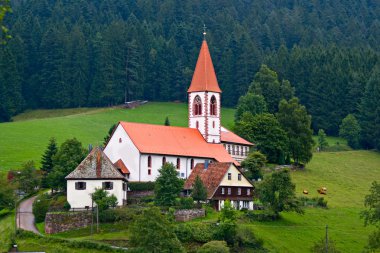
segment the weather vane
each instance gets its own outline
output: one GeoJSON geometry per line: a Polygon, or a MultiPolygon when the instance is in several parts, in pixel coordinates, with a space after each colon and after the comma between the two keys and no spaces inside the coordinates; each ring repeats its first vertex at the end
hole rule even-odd
{"type": "Polygon", "coordinates": [[[204,41],[206,38],[206,33],[207,35],[206,31],[206,28],[205,23],[203,27],[203,31],[204,41]]]}

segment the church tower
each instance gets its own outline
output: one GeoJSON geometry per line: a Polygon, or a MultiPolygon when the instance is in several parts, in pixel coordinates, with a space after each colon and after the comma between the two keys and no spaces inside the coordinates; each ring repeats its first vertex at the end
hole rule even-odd
{"type": "Polygon", "coordinates": [[[206,39],[204,38],[200,51],[193,76],[188,92],[189,122],[189,128],[197,128],[208,143],[221,143],[221,116],[220,112],[221,106],[221,90],[219,87],[216,76],[206,39]]]}

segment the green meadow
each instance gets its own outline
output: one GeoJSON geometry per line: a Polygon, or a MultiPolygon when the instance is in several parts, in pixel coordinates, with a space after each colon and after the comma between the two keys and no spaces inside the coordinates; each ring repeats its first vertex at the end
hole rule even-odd
{"type": "MultiPolygon", "coordinates": [[[[364,197],[368,192],[372,181],[376,180],[380,181],[380,154],[377,152],[360,150],[354,151],[348,149],[345,142],[341,139],[328,137],[328,141],[331,147],[338,150],[349,150],[340,152],[315,152],[311,162],[302,170],[292,172],[292,177],[296,187],[297,195],[302,196],[302,190],[308,190],[310,198],[320,196],[317,192],[318,187],[327,187],[327,195],[322,196],[327,200],[328,209],[314,208],[306,208],[304,216],[293,213],[282,213],[280,220],[272,222],[254,222],[240,221],[238,226],[246,226],[253,230],[258,236],[264,240],[264,246],[271,252],[309,252],[314,242],[319,240],[325,236],[325,228],[327,224],[330,238],[335,241],[337,248],[343,252],[351,253],[361,252],[367,243],[368,236],[373,228],[364,227],[360,214],[364,208],[363,203],[364,197]]],[[[89,108],[60,110],[46,110],[30,111],[15,117],[14,122],[0,124],[0,171],[18,167],[27,160],[34,160],[38,163],[50,137],[55,136],[59,143],[68,138],[77,137],[86,147],[88,144],[101,145],[103,139],[111,125],[120,121],[128,121],[158,124],[163,124],[167,115],[172,125],[187,126],[187,105],[172,103],[148,103],[147,105],[134,109],[108,108],[94,109],[89,108]]],[[[54,236],[62,239],[91,241],[121,245],[128,240],[128,232],[127,227],[105,223],[101,228],[101,233],[90,236],[89,228],[59,234],[54,236]]],[[[75,249],[67,247],[63,244],[59,245],[50,240],[42,239],[37,239],[32,237],[19,240],[20,249],[32,251],[45,250],[49,252],[55,252],[57,245],[64,252],[87,252],[85,249],[75,249]]],[[[14,224],[13,215],[0,219],[0,234],[8,236],[14,224]]],[[[223,109],[222,114],[223,125],[229,129],[233,126],[234,109],[223,109]]],[[[217,214],[213,212],[210,216],[191,222],[208,222],[216,220],[217,214]]],[[[8,241],[1,235],[0,244],[8,241]]],[[[88,252],[101,252],[88,250],[88,252]]],[[[0,252],[5,248],[0,247],[0,252]]]]}

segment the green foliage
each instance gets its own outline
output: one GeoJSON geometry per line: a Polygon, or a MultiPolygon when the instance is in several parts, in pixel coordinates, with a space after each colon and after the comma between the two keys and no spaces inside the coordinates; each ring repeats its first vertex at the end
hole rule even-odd
{"type": "Polygon", "coordinates": [[[248,140],[254,143],[259,151],[266,155],[269,162],[273,163],[277,163],[284,154],[287,153],[287,146],[288,140],[285,131],[281,128],[280,124],[274,115],[266,113],[253,116],[249,113],[244,113],[242,119],[236,123],[235,128],[235,132],[239,135],[248,140]]]}
{"type": "Polygon", "coordinates": [[[246,227],[239,227],[237,231],[236,237],[237,245],[241,248],[261,248],[263,244],[263,240],[262,239],[258,239],[252,230],[246,227]]]}
{"type": "Polygon", "coordinates": [[[155,182],[129,182],[128,185],[131,191],[153,191],[155,188],[155,182]]]}
{"type": "Polygon", "coordinates": [[[49,209],[51,202],[51,197],[48,195],[50,194],[43,194],[36,198],[36,199],[33,204],[33,214],[35,217],[35,221],[36,223],[40,223],[45,221],[46,214],[49,210],[49,209]]]}
{"type": "Polygon", "coordinates": [[[247,94],[240,97],[238,102],[236,111],[235,112],[235,121],[238,121],[242,119],[243,113],[248,112],[252,114],[253,115],[259,114],[267,112],[267,106],[265,100],[265,98],[261,95],[257,95],[253,93],[249,92],[247,94]]]}
{"type": "Polygon", "coordinates": [[[156,195],[155,201],[157,205],[161,206],[165,206],[169,207],[175,205],[175,201],[179,194],[183,188],[183,181],[177,176],[177,172],[173,164],[169,163],[165,163],[159,170],[159,175],[156,180],[155,185],[155,197],[156,195]]]}
{"type": "Polygon", "coordinates": [[[237,212],[235,208],[234,208],[229,200],[225,200],[227,201],[224,201],[224,205],[221,210],[219,216],[220,223],[215,231],[214,236],[217,239],[226,241],[228,245],[234,245],[236,237],[237,226],[236,222],[237,216],[237,212]]]}
{"type": "Polygon", "coordinates": [[[170,126],[170,123],[168,115],[165,119],[164,125],[166,126],[170,126]]]}
{"type": "Polygon", "coordinates": [[[282,100],[279,105],[279,112],[276,114],[279,122],[287,134],[289,142],[289,151],[291,156],[294,160],[296,164],[303,163],[307,163],[311,160],[312,156],[312,149],[314,144],[314,140],[312,138],[311,120],[311,116],[307,114],[305,106],[299,104],[299,100],[296,98],[291,98],[288,103],[286,100],[282,100]]]}
{"type": "Polygon", "coordinates": [[[207,190],[202,181],[198,174],[197,175],[193,185],[193,187],[191,195],[193,199],[199,203],[201,201],[205,201],[207,198],[207,190]]]}
{"type": "Polygon", "coordinates": [[[258,95],[262,95],[265,99],[268,109],[269,113],[274,113],[278,111],[278,105],[281,99],[291,99],[294,95],[294,90],[291,86],[289,81],[285,80],[280,83],[276,72],[272,70],[266,65],[261,65],[260,70],[256,73],[253,81],[249,88],[249,92],[251,92],[258,95]]]}
{"type": "Polygon", "coordinates": [[[359,145],[360,133],[361,129],[359,124],[357,120],[354,115],[350,114],[349,113],[342,121],[339,131],[339,135],[347,140],[349,146],[355,149],[359,148],[360,144],[359,145]]]}
{"type": "Polygon", "coordinates": [[[329,145],[326,139],[326,134],[323,129],[319,129],[318,134],[318,146],[321,151],[327,149],[325,148],[329,146],[329,145]]]}
{"type": "Polygon", "coordinates": [[[235,222],[237,218],[237,212],[236,210],[228,199],[225,202],[224,200],[224,204],[220,211],[219,218],[220,221],[222,222],[226,222],[230,221],[235,222]]]}
{"type": "Polygon", "coordinates": [[[118,125],[114,124],[109,128],[108,133],[106,137],[104,137],[104,140],[103,145],[106,146],[112,135],[117,126],[118,125]]]}
{"type": "Polygon", "coordinates": [[[371,224],[374,225],[379,225],[380,227],[380,185],[377,181],[373,181],[371,186],[369,194],[365,196],[364,204],[367,209],[361,213],[362,218],[364,218],[364,221],[366,226],[371,224]]]}
{"type": "Polygon", "coordinates": [[[370,78],[366,84],[364,94],[359,107],[359,118],[361,129],[362,137],[362,142],[365,148],[375,148],[380,151],[380,65],[376,65],[373,70],[371,74],[370,78]]]}
{"type": "Polygon", "coordinates": [[[51,139],[50,137],[49,143],[41,159],[41,165],[40,169],[44,172],[41,184],[43,188],[48,186],[47,178],[46,180],[48,174],[53,170],[53,166],[54,166],[53,162],[53,158],[56,153],[57,153],[58,149],[56,141],[54,137],[52,137],[51,139]]]}
{"type": "Polygon", "coordinates": [[[91,197],[94,202],[98,207],[100,212],[108,209],[111,207],[116,207],[118,202],[116,196],[112,194],[113,195],[109,195],[109,191],[108,193],[106,190],[99,188],[101,189],[96,189],[94,193],[91,194],[91,197]]]}
{"type": "Polygon", "coordinates": [[[137,217],[135,221],[130,228],[130,242],[132,246],[145,251],[150,252],[184,252],[184,250],[176,236],[173,230],[172,226],[158,208],[155,207],[144,210],[142,214],[137,217]]]}
{"type": "Polygon", "coordinates": [[[10,0],[0,0],[0,44],[5,44],[7,39],[10,39],[11,37],[8,32],[8,30],[3,24],[3,20],[6,14],[11,12],[10,0]]]}
{"type": "Polygon", "coordinates": [[[194,208],[194,199],[191,197],[183,197],[179,198],[178,208],[181,209],[190,209],[194,208]]]}
{"type": "Polygon", "coordinates": [[[378,227],[374,232],[370,234],[368,240],[368,244],[366,248],[368,251],[369,252],[378,252],[376,251],[380,249],[380,227],[378,227]]]}
{"type": "Polygon", "coordinates": [[[209,224],[205,223],[195,223],[191,225],[193,232],[193,238],[195,242],[201,243],[205,243],[210,241],[213,240],[214,237],[215,227],[209,224]]]}
{"type": "Polygon", "coordinates": [[[193,230],[192,225],[185,223],[178,223],[174,228],[174,232],[179,240],[182,242],[189,242],[193,240],[193,230]]]}
{"type": "Polygon", "coordinates": [[[23,165],[21,169],[21,173],[16,175],[17,176],[17,180],[19,184],[18,188],[28,194],[33,193],[39,185],[40,181],[40,178],[36,171],[35,165],[33,161],[28,161],[23,165]]]}
{"type": "Polygon", "coordinates": [[[197,251],[197,253],[229,253],[230,251],[230,250],[227,246],[226,242],[224,241],[211,241],[209,242],[208,242],[203,245],[197,251]]]}
{"type": "Polygon", "coordinates": [[[87,152],[82,146],[81,142],[80,142],[75,138],[71,139],[67,139],[60,147],[57,153],[53,157],[53,165],[54,163],[53,171],[48,175],[47,180],[50,188],[55,189],[61,189],[66,190],[66,186],[67,188],[65,177],[75,169],[85,157],[87,152]]]}
{"type": "Polygon", "coordinates": [[[303,203],[304,206],[311,206],[316,207],[327,208],[327,200],[324,199],[324,197],[317,197],[309,198],[305,196],[303,196],[299,198],[300,202],[303,203]]]}
{"type": "Polygon", "coordinates": [[[13,208],[15,204],[15,197],[14,190],[11,184],[7,183],[5,179],[0,177],[0,186],[1,184],[0,191],[0,211],[4,209],[13,209],[13,208]]]}
{"type": "Polygon", "coordinates": [[[248,178],[257,180],[258,178],[262,178],[263,176],[262,169],[266,164],[267,161],[265,155],[264,155],[258,151],[255,151],[250,153],[247,157],[241,164],[244,169],[248,171],[248,178]]]}
{"type": "Polygon", "coordinates": [[[277,214],[283,211],[294,211],[301,214],[304,212],[299,201],[296,197],[295,192],[295,185],[292,183],[290,173],[288,170],[281,170],[273,173],[268,177],[259,185],[258,189],[259,197],[260,201],[268,207],[272,211],[277,214]]]}
{"type": "Polygon", "coordinates": [[[278,219],[280,217],[278,213],[274,213],[273,211],[263,210],[256,210],[254,211],[247,211],[246,214],[245,214],[248,219],[254,221],[274,221],[278,219]]]}
{"type": "Polygon", "coordinates": [[[340,253],[341,251],[337,249],[334,241],[329,238],[328,241],[327,246],[326,248],[326,243],[325,239],[322,239],[314,243],[313,247],[311,248],[311,252],[314,253],[323,253],[327,252],[336,253],[340,253]]]}

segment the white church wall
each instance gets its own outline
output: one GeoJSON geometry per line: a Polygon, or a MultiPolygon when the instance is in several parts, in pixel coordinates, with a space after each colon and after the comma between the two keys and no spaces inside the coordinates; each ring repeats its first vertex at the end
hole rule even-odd
{"type": "Polygon", "coordinates": [[[140,153],[134,144],[121,125],[119,124],[117,128],[111,138],[107,146],[105,147],[104,152],[113,163],[117,162],[120,158],[129,169],[130,173],[129,181],[140,181],[139,173],[140,153]]]}
{"type": "Polygon", "coordinates": [[[102,188],[102,182],[113,182],[113,190],[106,190],[109,194],[113,194],[117,197],[118,205],[119,206],[123,205],[123,200],[127,200],[127,192],[123,190],[123,180],[109,180],[105,179],[99,180],[87,180],[67,180],[67,200],[72,208],[85,208],[86,206],[91,207],[92,203],[91,194],[95,192],[96,188],[102,188]],[[86,182],[86,189],[82,190],[76,190],[75,185],[76,182],[86,182]]]}

